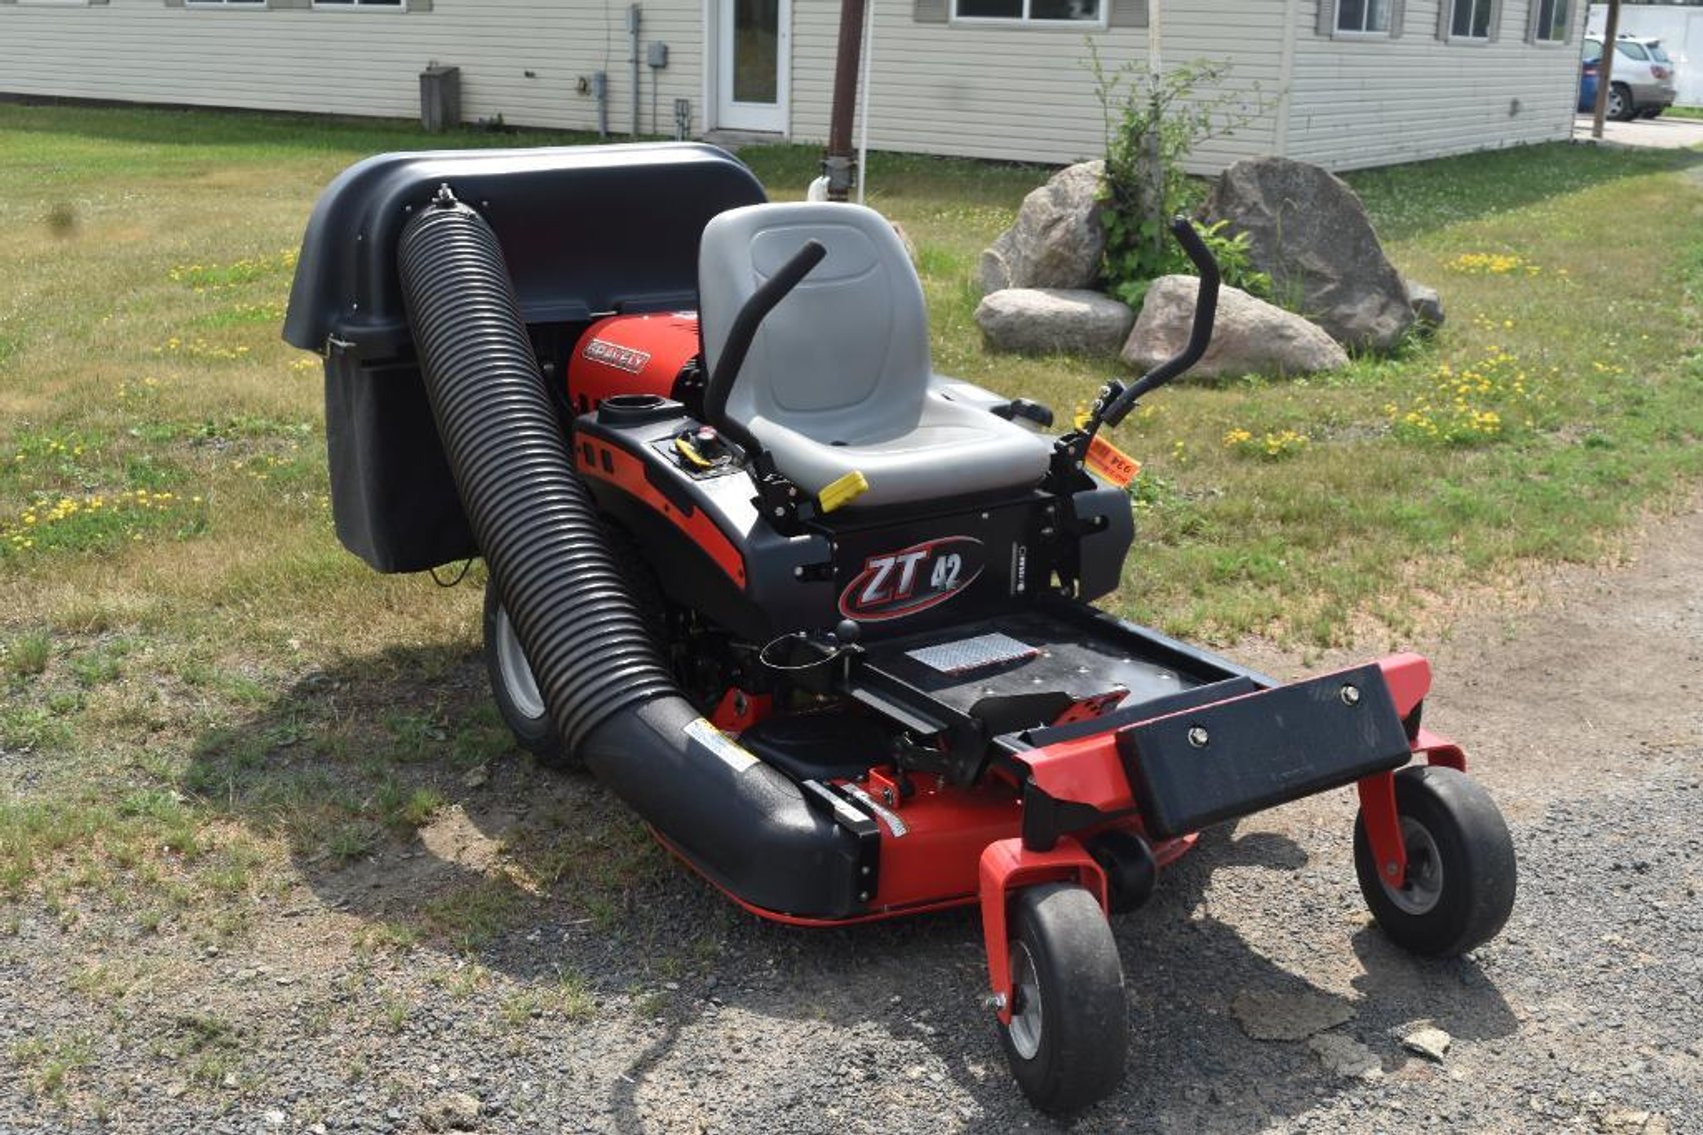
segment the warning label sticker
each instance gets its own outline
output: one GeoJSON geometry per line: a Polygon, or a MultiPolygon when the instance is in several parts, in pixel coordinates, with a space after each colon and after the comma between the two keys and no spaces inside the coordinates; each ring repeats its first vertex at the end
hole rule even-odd
{"type": "Polygon", "coordinates": [[[737,772],[741,772],[758,763],[758,759],[701,716],[688,723],[683,730],[689,737],[696,741],[737,772]]]}
{"type": "Polygon", "coordinates": [[[1139,475],[1141,468],[1140,463],[1097,434],[1090,443],[1084,462],[1091,471],[1119,488],[1124,488],[1139,475]]]}

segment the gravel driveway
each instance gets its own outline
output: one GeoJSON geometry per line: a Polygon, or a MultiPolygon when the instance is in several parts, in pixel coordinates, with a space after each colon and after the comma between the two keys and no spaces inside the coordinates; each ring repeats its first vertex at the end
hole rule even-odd
{"type": "MultiPolygon", "coordinates": [[[[568,829],[589,846],[632,838],[632,817],[590,780],[533,771],[518,760],[494,769],[417,842],[343,871],[298,863],[299,885],[265,899],[244,945],[219,952],[91,916],[66,931],[50,911],[26,909],[0,945],[0,1132],[543,1131],[922,1132],[1048,1129],[1010,1082],[985,1009],[983,959],[973,911],[844,931],[808,932],[768,926],[735,910],[686,873],[650,859],[630,905],[598,917],[535,895],[536,913],[470,955],[380,934],[537,831],[568,829]],[[59,1099],[27,1089],[54,1052],[79,1060],[59,1099]]],[[[1460,740],[1509,817],[1521,860],[1521,895],[1504,935],[1466,960],[1430,964],[1395,952],[1368,923],[1351,871],[1351,792],[1305,801],[1212,834],[1165,878],[1153,904],[1116,924],[1128,980],[1133,1043],[1124,1087],[1076,1125],[1086,1131],[1703,1131],[1703,735],[1702,513],[1655,529],[1636,563],[1610,574],[1568,569],[1544,584],[1560,600],[1527,613],[1472,616],[1432,651],[1439,678],[1426,723],[1460,740]]],[[[1287,675],[1294,661],[1270,654],[1248,660],[1287,675]]],[[[451,678],[474,687],[483,680],[471,658],[451,678]]]]}

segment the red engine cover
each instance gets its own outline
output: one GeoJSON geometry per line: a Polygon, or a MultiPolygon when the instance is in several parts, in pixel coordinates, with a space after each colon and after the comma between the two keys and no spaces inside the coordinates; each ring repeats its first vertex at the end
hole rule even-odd
{"type": "Polygon", "coordinates": [[[699,319],[694,311],[610,316],[592,324],[577,343],[567,369],[568,397],[577,414],[593,411],[601,400],[617,394],[651,394],[673,397],[676,379],[699,352],[699,319]]]}

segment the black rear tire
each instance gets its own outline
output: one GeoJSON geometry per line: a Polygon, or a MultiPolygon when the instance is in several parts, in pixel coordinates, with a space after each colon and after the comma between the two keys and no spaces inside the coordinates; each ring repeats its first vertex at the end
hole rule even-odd
{"type": "Polygon", "coordinates": [[[519,747],[530,753],[542,764],[552,767],[578,767],[578,762],[569,752],[548,712],[530,666],[498,594],[494,580],[486,583],[483,620],[484,658],[496,706],[519,747]]]}
{"type": "Polygon", "coordinates": [[[1122,1078],[1127,1044],[1127,1014],[1122,971],[1115,941],[1099,904],[1087,890],[1069,883],[1035,885],[1022,891],[1016,901],[1013,940],[1010,945],[1013,986],[1012,1023],[999,1029],[1001,1042],[1018,1085],[1038,1109],[1061,1116],[1076,1113],[1111,1092],[1122,1078]]]}
{"type": "Polygon", "coordinates": [[[1408,857],[1407,880],[1399,890],[1384,883],[1367,839],[1363,818],[1357,816],[1354,831],[1355,866],[1363,896],[1384,933],[1402,948],[1425,956],[1458,956],[1495,937],[1508,919],[1515,899],[1517,874],[1515,852],[1507,826],[1489,795],[1465,774],[1446,767],[1423,766],[1404,768],[1395,775],[1396,800],[1408,857]]]}

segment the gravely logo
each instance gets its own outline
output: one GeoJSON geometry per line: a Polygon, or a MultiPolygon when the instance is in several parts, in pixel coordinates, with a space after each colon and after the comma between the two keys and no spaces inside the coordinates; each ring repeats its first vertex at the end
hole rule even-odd
{"type": "Polygon", "coordinates": [[[604,364],[634,374],[642,373],[644,367],[652,357],[648,352],[594,338],[587,344],[582,353],[586,359],[604,364]]]}
{"type": "Polygon", "coordinates": [[[984,545],[974,537],[956,536],[923,542],[897,551],[870,556],[859,573],[840,594],[839,611],[845,617],[862,621],[877,621],[901,618],[938,606],[969,586],[984,570],[984,545]]]}

